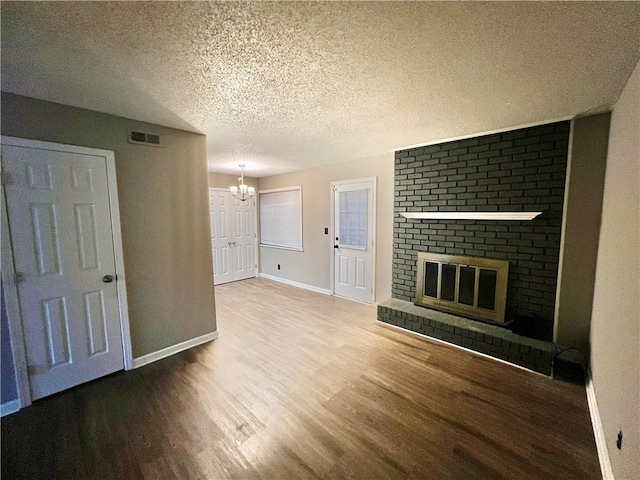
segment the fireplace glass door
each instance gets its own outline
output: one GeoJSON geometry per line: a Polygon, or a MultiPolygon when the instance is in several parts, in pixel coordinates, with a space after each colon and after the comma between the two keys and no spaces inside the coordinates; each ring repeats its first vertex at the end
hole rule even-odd
{"type": "Polygon", "coordinates": [[[434,307],[446,311],[480,319],[503,323],[504,319],[504,309],[506,301],[506,286],[508,271],[508,262],[480,258],[437,255],[439,254],[419,253],[418,265],[417,304],[434,307]]]}

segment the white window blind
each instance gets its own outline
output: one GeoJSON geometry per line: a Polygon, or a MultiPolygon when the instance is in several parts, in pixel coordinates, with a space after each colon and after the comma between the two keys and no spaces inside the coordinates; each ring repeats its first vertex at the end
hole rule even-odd
{"type": "Polygon", "coordinates": [[[340,245],[365,248],[367,244],[367,194],[367,190],[350,191],[339,192],[338,202],[339,206],[339,232],[338,236],[340,245]]]}
{"type": "Polygon", "coordinates": [[[259,192],[260,224],[260,245],[265,246],[302,250],[302,214],[301,187],[290,187],[290,188],[259,192]]]}

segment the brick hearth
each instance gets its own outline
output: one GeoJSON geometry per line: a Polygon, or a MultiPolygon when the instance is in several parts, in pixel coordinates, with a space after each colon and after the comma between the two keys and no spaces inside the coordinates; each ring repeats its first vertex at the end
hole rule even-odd
{"type": "Polygon", "coordinates": [[[510,330],[500,327],[417,306],[407,301],[396,299],[390,299],[378,305],[378,320],[385,323],[390,324],[492,356],[546,375],[550,375],[552,359],[555,351],[552,343],[528,338],[514,334],[510,330]]]}

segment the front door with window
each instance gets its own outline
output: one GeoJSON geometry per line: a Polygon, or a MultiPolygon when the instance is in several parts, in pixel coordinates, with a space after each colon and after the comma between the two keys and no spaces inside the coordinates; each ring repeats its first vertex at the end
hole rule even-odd
{"type": "Polygon", "coordinates": [[[110,206],[106,158],[102,156],[2,144],[3,170],[9,179],[5,187],[10,234],[13,251],[32,398],[37,399],[124,368],[122,337],[115,272],[115,258],[110,206]]]}
{"type": "Polygon", "coordinates": [[[366,303],[373,303],[373,266],[374,230],[373,226],[375,194],[375,179],[369,179],[346,182],[336,182],[333,187],[334,195],[334,294],[366,303]]]}

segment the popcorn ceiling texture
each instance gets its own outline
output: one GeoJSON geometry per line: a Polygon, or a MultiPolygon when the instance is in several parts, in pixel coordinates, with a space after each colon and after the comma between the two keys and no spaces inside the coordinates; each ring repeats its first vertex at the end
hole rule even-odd
{"type": "Polygon", "coordinates": [[[640,5],[636,2],[569,3],[355,2],[258,2],[250,3],[170,2],[2,2],[2,89],[10,92],[207,134],[209,163],[217,171],[235,173],[241,160],[254,168],[251,176],[261,176],[369,156],[417,144],[609,108],[615,101],[638,58],[640,43],[640,5]]]}

